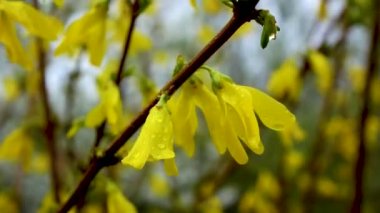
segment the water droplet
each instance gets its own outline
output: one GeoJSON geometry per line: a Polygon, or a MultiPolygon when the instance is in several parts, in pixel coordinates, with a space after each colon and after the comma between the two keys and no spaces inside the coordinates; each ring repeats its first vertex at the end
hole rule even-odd
{"type": "Polygon", "coordinates": [[[270,40],[275,40],[277,35],[275,34],[277,33],[272,33],[269,37],[270,40]]]}
{"type": "Polygon", "coordinates": [[[166,147],[166,145],[164,144],[158,144],[158,148],[163,149],[167,148],[166,147]]]}

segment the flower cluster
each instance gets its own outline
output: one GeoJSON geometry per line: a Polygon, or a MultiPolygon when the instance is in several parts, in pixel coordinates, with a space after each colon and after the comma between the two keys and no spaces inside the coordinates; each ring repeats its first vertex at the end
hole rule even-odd
{"type": "Polygon", "coordinates": [[[287,108],[277,101],[264,93],[254,88],[235,84],[230,78],[218,72],[207,68],[212,80],[211,85],[207,85],[200,77],[198,73],[192,76],[173,96],[167,103],[163,100],[151,110],[137,140],[129,153],[122,161],[125,164],[141,169],[148,159],[153,160],[169,159],[173,161],[175,154],[173,150],[173,145],[175,144],[184,149],[189,156],[193,155],[195,146],[194,137],[197,127],[197,121],[196,108],[200,109],[207,123],[213,143],[220,154],[224,154],[227,150],[235,160],[240,164],[245,164],[248,160],[248,156],[243,145],[244,144],[256,154],[260,154],[264,152],[264,147],[261,141],[258,122],[256,116],[257,115],[265,126],[278,131],[295,122],[295,116],[287,110],[287,108]]]}

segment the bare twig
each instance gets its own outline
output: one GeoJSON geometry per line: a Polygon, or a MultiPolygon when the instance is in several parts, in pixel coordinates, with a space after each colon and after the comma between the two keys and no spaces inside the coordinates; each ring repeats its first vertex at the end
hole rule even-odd
{"type": "MultiPolygon", "coordinates": [[[[45,119],[44,134],[49,155],[50,159],[50,167],[52,187],[54,198],[57,203],[60,203],[60,194],[61,184],[59,172],[58,152],[56,147],[55,128],[55,123],[51,109],[49,103],[49,98],[47,90],[46,73],[46,56],[44,51],[43,42],[41,39],[36,39],[37,44],[38,56],[37,54],[38,60],[38,68],[41,73],[40,89],[43,106],[43,108],[45,119]]],[[[39,5],[37,0],[33,0],[33,4],[36,9],[39,9],[39,5]]]]}
{"type": "MultiPolygon", "coordinates": [[[[124,68],[126,65],[126,61],[130,47],[131,40],[133,31],[134,31],[135,27],[136,21],[139,15],[139,1],[134,1],[132,5],[131,6],[131,17],[128,31],[126,34],[125,41],[122,54],[120,60],[118,70],[117,70],[115,82],[119,87],[120,89],[120,84],[122,80],[122,75],[124,68]]],[[[101,141],[104,136],[105,128],[107,123],[105,121],[101,123],[101,124],[96,130],[96,135],[94,145],[94,152],[95,154],[95,150],[99,147],[101,141]]]]}

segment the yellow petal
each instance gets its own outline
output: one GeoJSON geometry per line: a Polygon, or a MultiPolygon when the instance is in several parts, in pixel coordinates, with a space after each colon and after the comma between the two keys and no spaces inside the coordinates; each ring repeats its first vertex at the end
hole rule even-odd
{"type": "Polygon", "coordinates": [[[4,12],[16,21],[20,22],[31,34],[45,39],[52,40],[56,39],[58,34],[61,30],[62,26],[61,22],[57,19],[51,16],[46,15],[40,12],[34,8],[32,6],[21,1],[2,1],[1,3],[4,8],[4,12]]]}
{"type": "Polygon", "coordinates": [[[23,169],[27,170],[29,168],[31,161],[33,150],[33,140],[28,134],[25,129],[21,128],[15,130],[4,139],[0,146],[0,159],[8,160],[17,162],[21,164],[23,168],[23,169]]]}
{"type": "Polygon", "coordinates": [[[229,109],[231,115],[227,115],[227,120],[233,122],[232,128],[234,129],[238,135],[248,146],[251,150],[257,154],[262,154],[263,150],[263,145],[261,144],[259,128],[254,111],[253,103],[251,95],[249,90],[247,90],[247,87],[236,85],[229,82],[223,82],[223,87],[219,92],[221,95],[223,100],[231,106],[236,112],[235,116],[229,109]]]}
{"type": "Polygon", "coordinates": [[[190,3],[192,7],[196,8],[197,6],[197,0],[190,0],[190,3]]]}
{"type": "Polygon", "coordinates": [[[107,11],[106,7],[100,6],[96,6],[87,13],[77,20],[72,23],[66,30],[65,36],[55,51],[55,55],[59,55],[67,52],[72,53],[76,49],[82,46],[84,46],[88,49],[90,57],[90,62],[96,66],[100,65],[105,52],[105,28],[107,11]]]}
{"type": "Polygon", "coordinates": [[[259,90],[249,87],[245,87],[250,91],[252,96],[254,109],[256,113],[262,122],[268,127],[275,130],[280,130],[284,129],[287,125],[291,125],[295,120],[295,116],[290,112],[288,110],[285,106],[269,96],[259,90]]]}
{"type": "Polygon", "coordinates": [[[227,143],[225,135],[228,132],[223,129],[222,111],[219,102],[216,97],[207,87],[203,85],[198,86],[193,88],[194,101],[196,106],[200,108],[206,120],[207,124],[212,140],[216,147],[219,153],[224,153],[227,147],[226,143],[227,143]]]}
{"type": "Polygon", "coordinates": [[[104,109],[104,105],[101,103],[96,106],[87,113],[85,120],[85,126],[91,128],[99,126],[105,119],[106,113],[105,115],[104,109]]]}
{"type": "Polygon", "coordinates": [[[54,4],[59,8],[61,8],[63,6],[64,2],[64,0],[53,0],[54,4]]]}
{"type": "Polygon", "coordinates": [[[321,53],[316,51],[311,51],[309,55],[309,59],[311,64],[312,69],[315,73],[317,77],[317,81],[318,87],[321,93],[325,94],[331,86],[332,85],[333,77],[333,71],[332,66],[329,61],[327,57],[321,53]]]}
{"type": "MultiPolygon", "coordinates": [[[[5,47],[7,54],[8,57],[11,62],[20,64],[21,65],[25,68],[29,70],[31,69],[31,64],[29,60],[25,56],[23,48],[20,42],[17,38],[17,34],[14,26],[10,19],[5,15],[4,14],[0,14],[0,27],[1,25],[0,34],[0,43],[2,43],[5,47]]],[[[2,13],[1,9],[0,13],[2,13]]]]}
{"type": "Polygon", "coordinates": [[[187,82],[168,102],[169,107],[172,114],[173,125],[174,131],[175,143],[182,147],[189,156],[193,156],[195,147],[194,138],[195,132],[197,128],[197,118],[195,109],[195,105],[190,92],[189,94],[187,82]]]}
{"type": "Polygon", "coordinates": [[[294,59],[287,59],[281,66],[272,73],[269,81],[267,87],[270,94],[277,98],[285,98],[286,95],[293,100],[298,100],[301,84],[298,67],[294,59]]]}
{"type": "Polygon", "coordinates": [[[134,31],[132,35],[131,42],[130,50],[130,54],[134,55],[143,52],[145,52],[151,49],[153,45],[151,40],[149,37],[138,31],[134,31]]]}
{"type": "Polygon", "coordinates": [[[164,162],[164,168],[167,175],[172,176],[178,176],[178,169],[176,165],[175,160],[176,159],[172,158],[170,159],[165,159],[164,162]]]}
{"type": "Polygon", "coordinates": [[[222,10],[223,6],[221,2],[217,0],[202,0],[204,11],[205,9],[205,12],[212,14],[216,14],[220,12],[222,10]]]}
{"type": "Polygon", "coordinates": [[[133,213],[137,213],[137,211],[134,205],[124,196],[122,192],[115,183],[114,183],[108,180],[106,189],[107,193],[107,212],[110,213],[117,213],[124,212],[133,213]]]}
{"type": "Polygon", "coordinates": [[[223,136],[225,137],[227,148],[232,157],[240,164],[244,164],[248,162],[248,157],[244,149],[244,148],[238,138],[238,133],[243,134],[243,133],[239,131],[244,131],[245,128],[242,123],[237,112],[229,105],[227,105],[226,108],[227,112],[229,116],[224,118],[227,119],[221,124],[223,124],[222,129],[224,132],[223,136]]]}
{"type": "Polygon", "coordinates": [[[100,95],[103,103],[105,107],[107,120],[110,124],[114,124],[117,123],[118,119],[122,117],[122,106],[120,94],[118,87],[113,82],[109,81],[108,81],[105,86],[104,91],[100,91],[100,95]]]}
{"type": "Polygon", "coordinates": [[[149,157],[151,156],[153,160],[157,160],[174,158],[175,154],[173,150],[173,127],[169,112],[166,107],[162,107],[155,106],[151,110],[141,131],[134,145],[127,156],[122,160],[122,163],[130,165],[138,169],[142,169],[149,157]]]}

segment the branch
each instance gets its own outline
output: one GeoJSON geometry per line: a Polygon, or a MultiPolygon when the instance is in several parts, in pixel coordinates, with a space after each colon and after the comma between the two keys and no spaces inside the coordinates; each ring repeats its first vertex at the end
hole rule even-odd
{"type": "Polygon", "coordinates": [[[155,106],[158,101],[161,94],[166,94],[170,96],[202,65],[245,23],[258,17],[258,13],[252,5],[249,7],[241,7],[241,4],[246,4],[245,1],[240,1],[234,5],[234,14],[232,17],[220,32],[195,56],[175,77],[164,86],[156,97],[131,123],[124,131],[124,132],[115,139],[109,148],[105,151],[103,156],[94,158],[84,176],[75,190],[61,208],[58,212],[67,212],[74,206],[79,198],[84,196],[91,182],[102,168],[118,163],[120,160],[115,155],[117,152],[128,140],[144,123],[148,115],[151,108],[155,106]]]}
{"type": "MultiPolygon", "coordinates": [[[[380,26],[380,12],[378,9],[374,9],[374,23],[371,42],[369,46],[370,50],[367,65],[367,73],[365,81],[365,85],[363,93],[363,103],[359,123],[359,136],[358,155],[356,163],[354,173],[355,189],[354,197],[351,208],[351,212],[361,212],[361,206],[363,199],[363,186],[364,172],[366,161],[366,135],[367,121],[369,116],[371,97],[371,87],[372,79],[374,79],[377,66],[378,58],[379,54],[380,26]]],[[[380,5],[376,0],[378,6],[373,8],[378,8],[380,5]]]]}
{"type": "MultiPolygon", "coordinates": [[[[40,90],[42,98],[43,106],[43,111],[45,118],[44,134],[49,155],[50,159],[50,167],[52,187],[53,192],[54,196],[55,202],[60,203],[60,194],[61,184],[59,172],[58,157],[58,152],[56,147],[55,130],[55,123],[51,109],[49,103],[49,99],[47,90],[46,73],[46,56],[44,51],[43,42],[41,39],[36,38],[38,55],[37,54],[38,62],[38,68],[41,73],[40,90]]],[[[38,0],[33,0],[33,4],[36,9],[39,9],[38,0]]]]}

